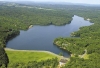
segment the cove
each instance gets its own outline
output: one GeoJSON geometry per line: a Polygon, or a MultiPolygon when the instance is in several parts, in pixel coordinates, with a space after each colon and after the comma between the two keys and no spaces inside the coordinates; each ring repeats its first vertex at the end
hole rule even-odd
{"type": "Polygon", "coordinates": [[[20,35],[19,35],[16,37],[12,39],[7,42],[6,47],[9,48],[21,50],[39,50],[48,51],[52,52],[56,54],[63,53],[64,56],[66,57],[70,57],[70,54],[67,52],[61,49],[54,45],[53,44],[54,39],[60,37],[70,37],[70,34],[75,31],[77,31],[80,27],[84,26],[88,26],[93,24],[88,21],[84,20],[84,18],[74,15],[73,18],[73,19],[70,24],[67,24],[63,26],[58,26],[52,25],[46,26],[32,25],[34,26],[26,31],[22,30],[20,30],[20,35]]]}

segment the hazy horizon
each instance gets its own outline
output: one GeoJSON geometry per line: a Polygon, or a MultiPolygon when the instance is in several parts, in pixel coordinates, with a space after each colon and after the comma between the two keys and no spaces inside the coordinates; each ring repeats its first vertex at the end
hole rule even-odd
{"type": "Polygon", "coordinates": [[[74,3],[78,3],[91,4],[100,4],[100,0],[92,0],[94,1],[88,0],[0,0],[1,1],[8,1],[12,2],[21,1],[27,1],[40,2],[63,2],[74,3]]]}

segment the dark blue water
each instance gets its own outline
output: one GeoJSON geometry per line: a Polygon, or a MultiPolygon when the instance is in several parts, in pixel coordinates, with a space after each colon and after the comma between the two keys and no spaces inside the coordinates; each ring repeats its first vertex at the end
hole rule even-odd
{"type": "Polygon", "coordinates": [[[88,21],[84,20],[84,18],[74,15],[73,19],[70,24],[66,24],[65,26],[53,26],[55,25],[43,26],[35,25],[30,29],[26,31],[22,30],[20,31],[20,35],[19,35],[13,39],[8,42],[6,46],[7,46],[7,48],[17,49],[22,50],[43,50],[50,51],[54,53],[59,54],[61,52],[65,55],[63,56],[69,57],[70,55],[66,52],[65,51],[58,48],[57,46],[53,45],[53,42],[55,38],[60,37],[70,37],[70,34],[75,31],[77,31],[80,27],[84,26],[88,26],[92,24],[93,23],[91,23],[88,21]]]}

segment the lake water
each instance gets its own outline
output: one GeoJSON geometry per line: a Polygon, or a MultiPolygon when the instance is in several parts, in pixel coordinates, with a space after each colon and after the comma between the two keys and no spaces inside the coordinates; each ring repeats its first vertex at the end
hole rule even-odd
{"type": "Polygon", "coordinates": [[[64,53],[62,54],[66,57],[68,57],[71,55],[67,53],[69,52],[67,52],[61,49],[54,45],[53,44],[54,39],[58,37],[70,37],[70,34],[75,31],[77,31],[80,27],[84,26],[88,26],[92,24],[93,23],[91,23],[88,21],[84,20],[84,18],[74,15],[73,19],[70,24],[67,24],[63,26],[53,26],[55,25],[44,26],[34,25],[33,27],[26,31],[22,30],[20,30],[20,35],[19,35],[13,39],[11,40],[6,44],[7,48],[9,48],[21,50],[43,50],[52,52],[57,54],[62,53],[64,53]]]}

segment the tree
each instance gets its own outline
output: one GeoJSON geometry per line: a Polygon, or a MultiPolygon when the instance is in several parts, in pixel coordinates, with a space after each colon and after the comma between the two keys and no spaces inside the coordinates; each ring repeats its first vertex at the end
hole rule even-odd
{"type": "Polygon", "coordinates": [[[9,62],[9,60],[7,54],[6,54],[4,49],[2,49],[4,48],[0,46],[0,66],[4,66],[5,64],[6,68],[9,62]]]}

